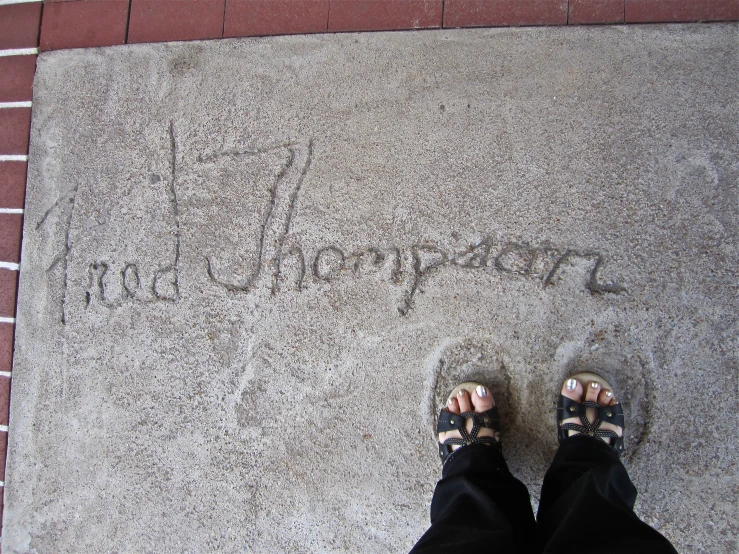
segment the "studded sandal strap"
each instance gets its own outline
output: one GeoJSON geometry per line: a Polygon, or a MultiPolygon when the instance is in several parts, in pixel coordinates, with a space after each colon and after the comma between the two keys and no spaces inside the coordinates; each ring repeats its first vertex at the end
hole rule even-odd
{"type": "Polygon", "coordinates": [[[494,407],[482,413],[467,412],[457,415],[442,409],[439,415],[437,429],[438,433],[455,430],[460,432],[461,438],[448,438],[443,443],[439,443],[439,452],[442,460],[445,464],[453,453],[452,446],[464,446],[474,444],[487,444],[496,446],[500,445],[499,441],[489,436],[478,436],[479,430],[484,427],[499,431],[499,419],[497,408],[494,407]],[[473,424],[472,428],[468,433],[466,426],[467,419],[472,419],[473,424]]]}
{"type": "Polygon", "coordinates": [[[604,422],[610,423],[623,429],[625,427],[624,422],[623,407],[619,404],[608,406],[602,406],[596,402],[590,401],[578,402],[560,394],[557,409],[557,420],[559,428],[559,443],[569,437],[567,431],[575,431],[581,434],[595,437],[613,439],[613,442],[605,441],[618,452],[623,451],[623,437],[618,435],[615,431],[599,429],[604,422]],[[594,409],[596,415],[594,421],[590,422],[585,414],[588,408],[594,409]],[[581,423],[563,423],[564,419],[578,417],[581,423]]]}
{"type": "Polygon", "coordinates": [[[460,431],[466,427],[466,421],[470,416],[474,416],[473,421],[473,431],[475,422],[481,427],[489,428],[498,431],[500,430],[500,421],[497,407],[494,407],[482,413],[468,412],[458,415],[442,409],[439,414],[437,428],[437,432],[444,432],[456,430],[460,431]]]}

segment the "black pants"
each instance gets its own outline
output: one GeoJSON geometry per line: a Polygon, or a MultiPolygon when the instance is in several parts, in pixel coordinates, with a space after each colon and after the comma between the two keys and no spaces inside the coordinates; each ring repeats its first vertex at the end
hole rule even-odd
{"type": "Polygon", "coordinates": [[[443,553],[567,553],[623,553],[676,554],[675,548],[661,534],[638,519],[633,510],[637,492],[616,452],[600,440],[585,436],[575,436],[562,443],[544,480],[538,513],[535,521],[527,488],[511,474],[499,450],[487,445],[472,445],[461,448],[444,466],[442,478],[437,484],[431,504],[431,526],[412,550],[412,554],[443,553]]]}

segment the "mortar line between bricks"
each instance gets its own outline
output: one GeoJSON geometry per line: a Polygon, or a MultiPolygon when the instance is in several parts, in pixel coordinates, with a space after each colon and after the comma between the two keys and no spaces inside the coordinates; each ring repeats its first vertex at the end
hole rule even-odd
{"type": "Polygon", "coordinates": [[[0,208],[0,214],[23,214],[25,210],[18,208],[0,208]]]}
{"type": "Polygon", "coordinates": [[[11,378],[12,374],[10,371],[0,371],[0,377],[11,378]]]}
{"type": "Polygon", "coordinates": [[[9,5],[28,3],[34,3],[41,2],[44,0],[0,0],[0,6],[9,5]]]}
{"type": "Polygon", "coordinates": [[[28,155],[0,155],[0,162],[13,161],[23,161],[27,162],[28,160],[28,155]]]}
{"type": "MultiPolygon", "coordinates": [[[[131,0],[128,0],[127,7],[126,21],[126,25],[124,39],[124,44],[129,44],[130,17],[131,13],[131,0]]],[[[225,14],[224,12],[224,16],[225,18],[225,14]]]]}
{"type": "Polygon", "coordinates": [[[569,20],[570,8],[570,0],[567,0],[566,13],[566,23],[564,24],[568,25],[570,24],[569,20]]]}
{"type": "Polygon", "coordinates": [[[32,108],[32,101],[16,101],[14,102],[0,102],[0,109],[24,108],[32,108]]]}
{"type": "Polygon", "coordinates": [[[6,262],[0,261],[0,269],[4,269],[8,270],[17,271],[19,270],[19,264],[11,262],[6,262]]]}
{"type": "Polygon", "coordinates": [[[23,48],[21,49],[8,49],[0,50],[0,57],[11,56],[31,55],[35,55],[39,53],[39,48],[23,48]]]}
{"type": "Polygon", "coordinates": [[[13,317],[0,317],[0,325],[1,323],[14,324],[15,322],[15,318],[13,317]]]}
{"type": "Polygon", "coordinates": [[[8,432],[8,426],[6,425],[0,425],[0,432],[8,432]]]}

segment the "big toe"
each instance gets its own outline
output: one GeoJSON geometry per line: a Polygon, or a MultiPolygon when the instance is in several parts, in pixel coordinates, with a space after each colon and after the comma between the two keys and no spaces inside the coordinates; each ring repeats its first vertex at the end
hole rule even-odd
{"type": "Polygon", "coordinates": [[[474,411],[479,413],[484,412],[490,409],[494,406],[494,400],[490,390],[486,387],[482,385],[478,385],[471,395],[471,400],[474,407],[474,411]]]}
{"type": "Polygon", "coordinates": [[[578,381],[574,379],[568,379],[563,386],[561,393],[564,396],[574,401],[581,402],[583,397],[583,385],[578,381]]]}

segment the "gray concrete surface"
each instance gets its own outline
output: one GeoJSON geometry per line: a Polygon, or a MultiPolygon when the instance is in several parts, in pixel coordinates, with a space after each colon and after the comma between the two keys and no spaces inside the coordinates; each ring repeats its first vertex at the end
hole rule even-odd
{"type": "MultiPolygon", "coordinates": [[[[626,464],[640,493],[637,512],[685,552],[737,552],[737,107],[738,26],[712,25],[480,30],[295,37],[65,51],[41,55],[36,80],[14,373],[3,553],[406,552],[427,527],[429,499],[440,471],[433,430],[436,407],[457,380],[474,376],[491,384],[502,408],[504,449],[512,471],[531,488],[533,502],[555,448],[554,395],[566,374],[583,366],[607,373],[626,406],[628,421],[626,464]]],[[[598,521],[607,536],[619,530],[598,521]]]]}

